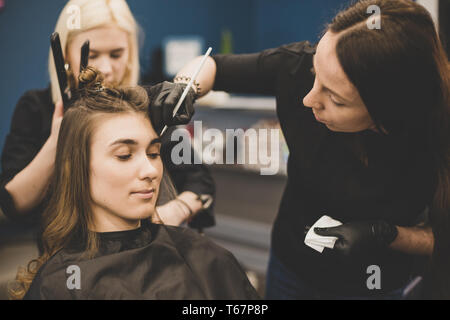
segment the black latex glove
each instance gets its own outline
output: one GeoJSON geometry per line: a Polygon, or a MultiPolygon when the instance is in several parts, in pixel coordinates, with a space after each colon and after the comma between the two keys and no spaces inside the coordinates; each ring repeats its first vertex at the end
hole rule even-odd
{"type": "Polygon", "coordinates": [[[150,99],[149,109],[149,113],[152,124],[158,135],[165,125],[170,126],[186,124],[190,121],[195,111],[193,106],[195,101],[196,96],[194,90],[191,88],[186,96],[175,117],[173,117],[173,112],[176,105],[181,97],[186,85],[181,83],[173,83],[165,81],[149,88],[146,88],[150,99]]]}
{"type": "Polygon", "coordinates": [[[397,236],[398,232],[396,227],[384,221],[377,221],[351,222],[336,227],[322,228],[314,228],[315,233],[322,236],[333,236],[338,238],[335,243],[333,251],[346,257],[360,255],[366,252],[370,255],[370,251],[377,250],[381,250],[387,247],[397,236]]]}

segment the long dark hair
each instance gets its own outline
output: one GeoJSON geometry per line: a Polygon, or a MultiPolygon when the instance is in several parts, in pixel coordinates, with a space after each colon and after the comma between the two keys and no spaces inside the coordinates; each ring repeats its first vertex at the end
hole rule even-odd
{"type": "Polygon", "coordinates": [[[340,34],[336,47],[337,56],[342,67],[351,82],[355,85],[379,132],[385,132],[394,137],[400,137],[407,141],[422,144],[429,153],[435,172],[436,187],[430,209],[430,222],[435,240],[432,261],[431,279],[433,283],[433,297],[450,297],[450,182],[450,94],[449,63],[430,14],[420,5],[410,0],[364,0],[353,4],[338,14],[327,27],[327,31],[340,34]],[[376,5],[380,9],[379,28],[368,28],[368,18],[372,15],[366,11],[372,5],[376,5]]]}

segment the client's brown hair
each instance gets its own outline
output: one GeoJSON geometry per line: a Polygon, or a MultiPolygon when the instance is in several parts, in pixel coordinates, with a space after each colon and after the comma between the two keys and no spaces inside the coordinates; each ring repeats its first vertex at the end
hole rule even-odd
{"type": "Polygon", "coordinates": [[[43,227],[42,240],[43,252],[37,259],[31,260],[26,268],[19,268],[14,285],[8,289],[12,299],[18,299],[23,298],[39,268],[53,255],[73,241],[80,242],[87,256],[92,257],[97,251],[98,247],[96,233],[89,230],[92,217],[90,202],[89,164],[91,139],[98,119],[106,114],[138,113],[148,117],[148,99],[147,92],[141,87],[124,88],[110,87],[104,84],[102,74],[93,68],[88,67],[79,75],[79,82],[80,86],[76,93],[76,98],[64,115],[59,134],[55,162],[55,166],[49,190],[49,203],[43,215],[42,223],[43,227]]]}

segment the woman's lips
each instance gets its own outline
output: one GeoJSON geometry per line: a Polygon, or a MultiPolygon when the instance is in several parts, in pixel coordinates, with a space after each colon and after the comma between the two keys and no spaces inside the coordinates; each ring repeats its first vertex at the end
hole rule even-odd
{"type": "Polygon", "coordinates": [[[150,189],[152,190],[145,190],[136,192],[132,192],[132,195],[134,195],[139,198],[144,199],[151,199],[153,197],[154,193],[154,189],[150,189]]]}

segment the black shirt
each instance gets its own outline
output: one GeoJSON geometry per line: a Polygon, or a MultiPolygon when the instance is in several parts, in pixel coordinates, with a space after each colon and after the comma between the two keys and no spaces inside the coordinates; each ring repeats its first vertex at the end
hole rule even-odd
{"type": "MultiPolygon", "coordinates": [[[[16,211],[12,198],[5,188],[6,184],[18,173],[24,169],[35,157],[50,135],[54,105],[51,99],[50,89],[43,90],[32,90],[25,93],[18,102],[14,112],[9,133],[6,138],[1,157],[2,172],[0,178],[0,205],[5,215],[16,220],[20,216],[16,211]]],[[[207,166],[194,164],[190,165],[186,164],[175,165],[171,160],[171,150],[179,142],[170,140],[170,129],[162,138],[161,156],[163,160],[165,168],[168,173],[178,192],[189,191],[199,194],[215,195],[215,185],[207,166]]],[[[189,225],[192,227],[208,227],[215,224],[212,206],[196,215],[189,225]]],[[[47,201],[44,200],[29,213],[20,215],[23,220],[37,220],[45,208],[47,201]]]]}
{"type": "Polygon", "coordinates": [[[190,229],[152,224],[143,220],[140,228],[126,231],[99,233],[99,251],[91,260],[82,256],[83,251],[78,250],[80,241],[73,247],[69,246],[55,254],[40,268],[24,298],[36,300],[45,299],[174,299],[260,299],[240,265],[231,253],[190,229]]]}
{"type": "Polygon", "coordinates": [[[353,295],[377,294],[399,288],[404,285],[410,275],[412,266],[412,256],[388,250],[380,253],[369,253],[367,257],[350,261],[335,256],[330,249],[325,248],[322,255],[304,244],[305,226],[310,226],[324,214],[343,222],[383,219],[398,226],[413,226],[419,214],[429,205],[434,188],[433,173],[425,146],[417,141],[382,135],[369,130],[355,133],[343,133],[330,131],[324,124],[316,121],[311,110],[303,105],[303,99],[313,86],[314,78],[311,72],[314,49],[308,42],[298,42],[253,54],[231,55],[217,55],[213,57],[217,65],[217,70],[214,89],[238,93],[250,93],[276,96],[277,113],[290,153],[288,163],[288,178],[272,233],[272,249],[275,256],[307,283],[325,292],[353,295]],[[371,265],[379,265],[381,272],[381,290],[368,290],[366,283],[369,276],[366,269],[371,265]],[[361,160],[358,153],[353,152],[358,142],[366,150],[368,161],[367,167],[361,160]]]}

